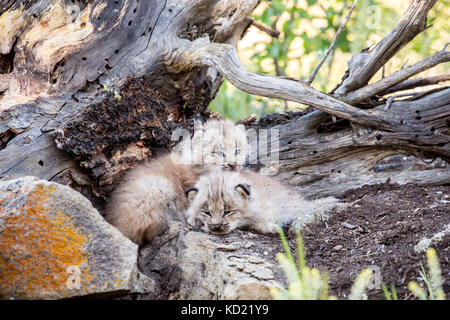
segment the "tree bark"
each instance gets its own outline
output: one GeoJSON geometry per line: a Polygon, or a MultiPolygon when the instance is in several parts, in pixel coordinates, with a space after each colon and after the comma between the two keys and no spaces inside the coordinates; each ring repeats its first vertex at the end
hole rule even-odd
{"type": "Polygon", "coordinates": [[[105,198],[115,182],[126,169],[170,146],[170,132],[175,126],[187,126],[195,118],[205,119],[211,116],[206,107],[214,97],[222,81],[222,75],[210,68],[194,68],[188,72],[172,72],[167,67],[177,39],[188,39],[206,35],[213,41],[235,45],[249,24],[247,18],[259,1],[172,1],[59,1],[1,2],[0,26],[6,31],[0,38],[0,65],[6,65],[0,69],[0,130],[1,134],[0,159],[0,178],[7,179],[27,175],[69,184],[81,191],[91,199],[105,198]]]}
{"type": "Polygon", "coordinates": [[[450,172],[447,162],[450,158],[450,89],[445,87],[414,95],[410,99],[397,100],[385,94],[403,90],[410,77],[450,59],[447,48],[424,60],[373,83],[368,84],[375,73],[405,45],[426,28],[426,17],[437,0],[413,0],[394,30],[372,49],[355,54],[349,62],[349,69],[340,85],[329,94],[318,91],[303,82],[285,78],[249,73],[240,63],[235,47],[251,23],[250,14],[258,4],[259,0],[196,0],[190,1],[170,0],[78,1],[4,1],[0,3],[0,29],[5,30],[0,37],[0,179],[7,179],[28,175],[70,185],[85,194],[100,208],[116,182],[127,169],[171,146],[170,132],[177,126],[189,127],[194,119],[206,119],[212,116],[207,107],[215,96],[224,76],[239,89],[253,94],[303,103],[318,110],[291,116],[269,116],[258,123],[246,122],[249,128],[277,128],[280,134],[278,178],[292,185],[309,197],[339,195],[351,188],[390,180],[401,183],[445,184],[450,182],[450,172]],[[415,156],[393,166],[388,165],[395,155],[415,156]]]}

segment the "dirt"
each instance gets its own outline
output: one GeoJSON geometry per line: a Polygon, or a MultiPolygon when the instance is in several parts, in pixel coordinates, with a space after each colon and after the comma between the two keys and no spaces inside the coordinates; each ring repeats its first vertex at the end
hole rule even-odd
{"type": "MultiPolygon", "coordinates": [[[[348,191],[340,201],[352,204],[340,212],[334,212],[330,220],[311,225],[303,229],[307,266],[329,271],[330,280],[330,291],[342,300],[349,294],[353,281],[362,269],[369,267],[382,277],[372,283],[373,289],[368,291],[368,299],[385,299],[379,284],[384,283],[389,287],[394,284],[400,299],[414,299],[407,288],[409,281],[417,281],[423,285],[419,272],[421,263],[427,268],[425,253],[416,254],[413,247],[423,238],[430,238],[438,232],[443,231],[446,225],[450,223],[450,186],[429,186],[382,184],[363,187],[348,191]]],[[[432,246],[437,252],[445,282],[444,291],[450,297],[450,236],[447,235],[442,241],[432,246]]],[[[290,239],[293,245],[295,239],[290,239]]]]}

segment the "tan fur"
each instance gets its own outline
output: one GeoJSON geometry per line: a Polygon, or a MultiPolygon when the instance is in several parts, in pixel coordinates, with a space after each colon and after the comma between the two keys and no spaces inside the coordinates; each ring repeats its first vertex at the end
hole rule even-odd
{"type": "Polygon", "coordinates": [[[169,219],[177,218],[177,213],[183,212],[188,204],[186,198],[182,196],[185,189],[194,184],[198,176],[186,166],[174,164],[170,158],[170,154],[161,157],[145,163],[127,173],[121,183],[114,191],[108,203],[106,219],[126,236],[136,243],[140,244],[153,238],[165,229],[169,219]]]}
{"type": "MultiPolygon", "coordinates": [[[[178,157],[176,153],[170,153],[158,158],[152,159],[129,171],[111,195],[106,210],[106,220],[116,227],[126,236],[138,244],[148,241],[164,231],[170,219],[180,219],[180,215],[186,210],[189,203],[183,191],[194,185],[200,175],[207,173],[210,169],[235,163],[243,160],[237,160],[235,156],[220,157],[221,162],[215,157],[204,153],[219,152],[227,153],[226,146],[231,145],[244,149],[241,153],[245,153],[245,132],[237,131],[231,121],[212,120],[205,124],[202,132],[194,134],[193,140],[202,145],[202,156],[204,162],[194,162],[191,156],[178,157]]],[[[191,142],[190,140],[179,143],[181,144],[191,142]]],[[[235,148],[227,151],[234,152],[235,148]]]]}
{"type": "Polygon", "coordinates": [[[278,231],[277,221],[279,221],[282,225],[291,222],[301,214],[307,214],[318,207],[323,205],[338,202],[336,198],[331,197],[320,199],[316,201],[309,201],[302,198],[293,190],[281,184],[270,177],[251,172],[231,172],[215,171],[199,178],[194,187],[197,191],[186,213],[188,224],[201,227],[204,231],[219,234],[227,233],[237,228],[246,226],[260,233],[274,233],[278,231]]]}
{"type": "Polygon", "coordinates": [[[234,165],[242,165],[245,161],[246,134],[244,125],[234,125],[232,121],[228,120],[209,120],[203,127],[203,131],[196,134],[195,133],[193,139],[195,143],[197,138],[202,140],[202,163],[204,164],[225,166],[234,165]],[[235,151],[239,151],[238,155],[235,151]]]}

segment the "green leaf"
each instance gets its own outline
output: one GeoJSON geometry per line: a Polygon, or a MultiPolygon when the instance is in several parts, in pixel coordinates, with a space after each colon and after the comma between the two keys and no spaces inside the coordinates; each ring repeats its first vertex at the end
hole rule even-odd
{"type": "Polygon", "coordinates": [[[272,7],[268,7],[261,16],[261,21],[265,24],[269,26],[272,25],[273,21],[274,11],[272,7]]]}
{"type": "Polygon", "coordinates": [[[271,2],[271,6],[279,13],[281,13],[285,11],[286,11],[286,7],[282,4],[280,0],[272,0],[271,2]]]}
{"type": "Polygon", "coordinates": [[[280,48],[278,44],[276,43],[271,43],[273,44],[269,45],[269,55],[273,58],[278,58],[280,54],[280,48]]]}
{"type": "Polygon", "coordinates": [[[296,14],[297,13],[299,18],[304,19],[312,20],[312,18],[308,13],[306,10],[299,8],[296,10],[296,14]]]}

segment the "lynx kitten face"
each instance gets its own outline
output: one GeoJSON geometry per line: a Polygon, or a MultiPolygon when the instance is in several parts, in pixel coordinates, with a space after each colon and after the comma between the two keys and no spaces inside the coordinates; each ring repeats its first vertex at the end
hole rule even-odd
{"type": "Polygon", "coordinates": [[[250,186],[245,184],[234,184],[233,179],[227,179],[226,175],[218,173],[214,173],[201,177],[195,187],[188,190],[186,194],[191,202],[191,206],[187,212],[188,222],[192,225],[198,226],[206,232],[217,234],[225,234],[242,225],[245,215],[250,194],[250,186]]]}
{"type": "Polygon", "coordinates": [[[208,121],[205,125],[202,140],[202,158],[204,164],[219,165],[226,167],[230,167],[234,168],[245,164],[246,136],[245,127],[242,125],[235,125],[229,120],[222,121],[216,120],[214,121],[208,121]]]}
{"type": "Polygon", "coordinates": [[[244,125],[235,125],[229,120],[210,120],[202,125],[200,129],[195,130],[192,138],[189,137],[178,144],[174,149],[174,155],[172,158],[174,162],[193,165],[212,166],[235,169],[242,166],[245,162],[245,155],[247,138],[244,125]]]}

